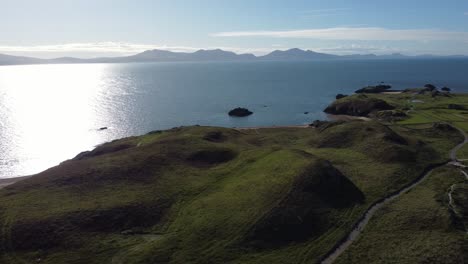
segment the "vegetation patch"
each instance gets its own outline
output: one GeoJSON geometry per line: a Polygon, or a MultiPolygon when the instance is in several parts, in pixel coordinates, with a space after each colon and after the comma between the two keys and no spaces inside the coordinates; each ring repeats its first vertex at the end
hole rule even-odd
{"type": "MultiPolygon", "coordinates": [[[[341,98],[336,102],[380,100],[395,108],[381,111],[402,111],[409,116],[403,120],[383,120],[336,122],[315,122],[311,128],[272,128],[240,130],[197,126],[176,128],[118,140],[100,146],[80,158],[73,159],[0,190],[0,263],[7,263],[65,263],[209,263],[311,263],[318,261],[349,233],[355,223],[370,205],[414,181],[428,165],[447,161],[449,150],[462,141],[461,133],[449,125],[468,131],[465,111],[447,108],[449,104],[467,105],[467,95],[453,94],[449,97],[407,92],[399,94],[361,94],[341,98]]],[[[383,260],[396,260],[402,263],[461,263],[463,236],[459,233],[465,217],[466,191],[461,176],[447,167],[431,176],[423,183],[377,214],[362,237],[340,261],[346,263],[364,263],[383,260]],[[452,196],[462,218],[453,216],[448,208],[448,190],[454,185],[452,196]]]]}
{"type": "Polygon", "coordinates": [[[323,111],[330,114],[340,115],[363,116],[368,116],[370,113],[385,110],[392,110],[396,108],[385,101],[380,99],[371,98],[347,97],[342,99],[341,99],[334,102],[323,111]]]}
{"type": "Polygon", "coordinates": [[[256,247],[264,248],[280,246],[293,242],[301,242],[324,233],[329,229],[333,222],[330,216],[334,208],[338,208],[351,207],[364,201],[364,194],[348,179],[328,162],[323,160],[317,160],[307,167],[305,171],[296,179],[291,189],[283,200],[254,225],[248,236],[248,240],[256,247]]]}
{"type": "Polygon", "coordinates": [[[348,250],[343,253],[335,263],[369,263],[378,260],[385,262],[390,260],[399,263],[462,263],[466,257],[466,251],[464,250],[465,238],[464,230],[456,229],[454,225],[454,220],[449,209],[448,191],[453,183],[463,180],[460,174],[454,169],[444,167],[435,171],[427,180],[405,195],[378,211],[371,220],[366,228],[356,242],[352,244],[348,250]]]}
{"type": "Polygon", "coordinates": [[[215,142],[222,142],[226,140],[227,139],[226,135],[225,135],[220,131],[209,131],[203,136],[203,140],[204,139],[208,141],[215,142]]]}
{"type": "Polygon", "coordinates": [[[230,149],[226,149],[218,148],[220,149],[213,148],[209,149],[197,151],[191,154],[187,159],[187,160],[196,165],[215,165],[221,163],[227,162],[233,159],[237,156],[236,152],[230,149]]]}

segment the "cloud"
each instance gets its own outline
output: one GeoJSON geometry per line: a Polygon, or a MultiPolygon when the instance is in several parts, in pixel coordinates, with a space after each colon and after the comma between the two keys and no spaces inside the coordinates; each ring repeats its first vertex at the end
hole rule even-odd
{"type": "Polygon", "coordinates": [[[93,52],[97,53],[101,52],[112,53],[133,53],[140,52],[151,49],[162,49],[176,51],[193,51],[197,49],[192,47],[159,45],[126,43],[120,42],[92,42],[88,43],[70,43],[62,44],[40,45],[24,46],[4,45],[0,45],[0,52],[70,52],[93,52]]]}
{"type": "Polygon", "coordinates": [[[389,29],[377,27],[337,27],[333,28],[313,29],[277,31],[243,31],[221,32],[210,35],[216,37],[262,37],[285,38],[302,38],[328,40],[356,40],[377,41],[381,40],[392,41],[420,41],[443,40],[457,40],[464,41],[468,40],[468,32],[445,31],[436,29],[389,29]]]}
{"type": "Polygon", "coordinates": [[[327,53],[344,55],[357,54],[380,54],[378,55],[384,54],[399,53],[403,52],[407,53],[408,51],[400,48],[396,48],[383,45],[372,45],[352,44],[347,45],[343,45],[324,47],[315,48],[314,50],[320,52],[327,53]]]}
{"type": "Polygon", "coordinates": [[[43,58],[51,58],[61,56],[95,57],[102,56],[116,56],[131,55],[145,51],[154,49],[167,50],[175,52],[193,52],[202,49],[221,49],[238,53],[245,53],[264,54],[270,52],[273,48],[254,48],[217,46],[209,47],[173,46],[167,45],[145,44],[118,42],[91,42],[87,43],[66,43],[58,44],[36,45],[25,46],[15,45],[0,45],[0,53],[5,53],[13,55],[18,55],[37,56],[43,58]]]}

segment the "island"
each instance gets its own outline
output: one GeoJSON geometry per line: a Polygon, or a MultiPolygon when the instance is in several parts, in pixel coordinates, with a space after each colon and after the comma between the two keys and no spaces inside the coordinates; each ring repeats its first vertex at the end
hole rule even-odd
{"type": "Polygon", "coordinates": [[[335,121],[323,120],[313,122],[311,126],[254,128],[229,128],[200,126],[180,127],[121,139],[106,143],[45,171],[3,187],[0,191],[0,263],[301,263],[369,263],[387,260],[402,263],[462,263],[466,258],[466,228],[468,224],[468,177],[466,168],[468,120],[468,95],[451,92],[450,96],[432,96],[432,92],[422,92],[427,86],[394,93],[359,93],[336,99],[325,111],[332,114],[351,115],[365,118],[335,121]]]}
{"type": "Polygon", "coordinates": [[[245,117],[253,114],[254,113],[245,108],[238,107],[229,111],[228,114],[229,116],[240,117],[245,117]]]}

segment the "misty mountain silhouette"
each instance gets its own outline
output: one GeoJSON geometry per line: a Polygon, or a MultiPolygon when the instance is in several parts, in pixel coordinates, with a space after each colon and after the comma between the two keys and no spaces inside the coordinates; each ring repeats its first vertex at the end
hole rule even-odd
{"type": "MultiPolygon", "coordinates": [[[[120,63],[143,62],[179,62],[190,61],[194,62],[201,61],[309,61],[332,60],[367,59],[400,59],[423,58],[437,58],[442,57],[433,55],[408,56],[397,53],[386,55],[365,54],[343,55],[335,55],[294,48],[287,50],[276,50],[266,55],[260,56],[256,56],[252,54],[237,54],[233,52],[219,49],[209,50],[199,50],[192,53],[186,52],[175,52],[164,50],[149,50],[130,56],[83,59],[70,57],[64,57],[52,59],[42,59],[29,57],[0,54],[0,65],[37,64],[83,63],[120,63]]],[[[466,56],[446,56],[443,58],[466,58],[466,56]]]]}

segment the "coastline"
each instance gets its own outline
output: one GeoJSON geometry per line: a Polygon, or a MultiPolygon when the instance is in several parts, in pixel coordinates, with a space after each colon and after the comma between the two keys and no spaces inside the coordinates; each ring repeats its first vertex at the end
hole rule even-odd
{"type": "Polygon", "coordinates": [[[16,177],[10,178],[0,179],[0,189],[4,188],[4,187],[8,186],[17,182],[28,178],[32,176],[19,176],[21,177],[16,177]]]}
{"type": "Polygon", "coordinates": [[[372,120],[371,118],[362,116],[341,115],[340,115],[328,114],[327,115],[328,120],[333,121],[348,121],[357,120],[368,121],[372,120]]]}
{"type": "MultiPolygon", "coordinates": [[[[255,130],[258,134],[257,130],[266,129],[290,129],[299,128],[297,129],[311,128],[310,124],[300,124],[296,125],[280,125],[264,126],[242,127],[225,127],[230,128],[238,131],[247,130],[255,130]]],[[[326,119],[322,121],[351,121],[356,120],[367,121],[371,121],[372,118],[362,116],[342,115],[326,114],[326,119]]],[[[15,183],[22,180],[33,176],[32,174],[28,176],[21,176],[9,178],[0,178],[0,189],[1,189],[7,186],[15,183]]],[[[399,94],[403,92],[398,91],[396,92],[385,92],[381,94],[399,94]]],[[[468,92],[458,92],[454,94],[460,94],[464,95],[468,94],[468,92]]]]}

